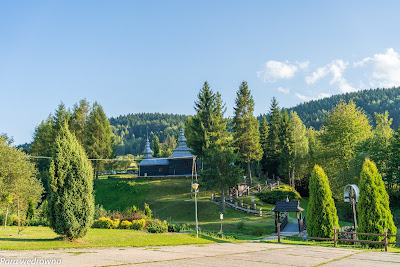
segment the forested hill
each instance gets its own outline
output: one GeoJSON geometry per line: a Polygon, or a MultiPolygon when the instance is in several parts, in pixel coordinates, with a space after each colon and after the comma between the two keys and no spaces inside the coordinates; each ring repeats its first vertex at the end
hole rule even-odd
{"type": "Polygon", "coordinates": [[[116,154],[121,155],[130,154],[135,155],[142,154],[145,144],[146,136],[148,133],[150,141],[157,135],[161,143],[167,140],[169,141],[177,138],[181,127],[183,127],[187,117],[186,115],[163,114],[157,113],[139,113],[137,114],[132,114],[117,116],[119,117],[109,119],[112,130],[116,137],[117,144],[116,147],[116,154]]]}
{"type": "Polygon", "coordinates": [[[370,120],[371,124],[375,125],[374,113],[384,113],[387,109],[390,118],[393,118],[392,128],[397,129],[400,124],[400,87],[396,88],[386,89],[376,89],[366,90],[338,95],[333,96],[319,100],[315,100],[301,104],[287,110],[295,110],[299,116],[307,127],[311,126],[317,129],[320,129],[326,116],[327,112],[331,111],[343,98],[346,102],[353,100],[357,106],[363,109],[370,120]]]}

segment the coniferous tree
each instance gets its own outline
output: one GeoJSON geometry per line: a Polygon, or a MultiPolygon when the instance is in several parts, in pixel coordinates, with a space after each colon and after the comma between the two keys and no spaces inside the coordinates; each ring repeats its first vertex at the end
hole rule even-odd
{"type": "MultiPolygon", "coordinates": [[[[110,126],[110,124],[102,108],[96,101],[92,108],[87,121],[85,129],[85,134],[86,138],[85,147],[86,152],[89,158],[94,159],[105,159],[113,157],[114,138],[110,126]]],[[[98,177],[98,173],[100,172],[101,162],[97,160],[92,161],[94,169],[96,178],[98,177]]]]}
{"type": "Polygon", "coordinates": [[[232,163],[236,161],[236,157],[234,151],[232,136],[227,129],[227,120],[223,116],[226,110],[219,93],[216,93],[214,98],[215,100],[213,112],[210,117],[211,118],[209,127],[205,134],[206,143],[203,150],[204,154],[204,168],[202,171],[201,180],[209,187],[213,188],[220,186],[222,199],[221,210],[225,212],[225,187],[231,187],[237,184],[241,176],[241,170],[232,163]]]}
{"type": "Polygon", "coordinates": [[[315,165],[313,170],[311,176],[309,184],[309,200],[307,212],[307,232],[309,236],[314,237],[329,238],[333,238],[333,227],[335,226],[339,227],[338,222],[337,212],[330,188],[328,178],[322,168],[317,165],[315,165]]]}
{"type": "MultiPolygon", "coordinates": [[[[392,235],[396,235],[397,229],[393,221],[393,217],[389,205],[389,197],[386,191],[382,178],[373,162],[368,159],[365,159],[360,176],[360,181],[359,185],[360,193],[359,199],[357,207],[358,213],[358,232],[365,233],[372,233],[383,234],[383,229],[388,229],[388,234],[392,235]]],[[[383,241],[384,237],[374,236],[370,236],[366,237],[362,236],[362,239],[378,241],[383,241]]],[[[396,237],[388,237],[389,242],[395,242],[396,237]]],[[[381,246],[383,245],[371,244],[369,246],[381,246]]]]}
{"type": "Polygon", "coordinates": [[[187,139],[187,145],[193,150],[193,154],[200,158],[204,158],[204,149],[206,146],[206,137],[207,133],[210,129],[212,120],[212,116],[217,112],[216,101],[216,95],[211,89],[206,81],[204,84],[197,97],[198,99],[195,103],[195,107],[196,115],[187,119],[185,126],[185,135],[187,139]]]}
{"type": "Polygon", "coordinates": [[[80,100],[79,104],[75,104],[73,108],[73,113],[71,114],[70,131],[75,134],[75,135],[78,140],[82,145],[85,144],[85,139],[86,137],[85,132],[85,128],[87,120],[90,110],[90,106],[89,102],[86,101],[86,99],[81,99],[83,100],[80,100]]]}
{"type": "Polygon", "coordinates": [[[238,150],[240,159],[247,164],[249,183],[252,184],[251,169],[251,161],[260,161],[262,157],[263,151],[259,139],[260,137],[258,121],[253,117],[254,107],[254,101],[250,91],[246,82],[243,81],[239,88],[235,102],[233,123],[234,135],[234,141],[235,145],[238,150]]]}
{"type": "Polygon", "coordinates": [[[272,100],[269,116],[269,122],[267,143],[266,156],[266,164],[265,168],[270,176],[278,174],[278,170],[281,151],[280,148],[280,143],[279,136],[280,132],[281,116],[278,104],[274,96],[272,100]]]}
{"type": "Polygon", "coordinates": [[[160,157],[161,155],[160,149],[159,138],[156,136],[155,136],[152,142],[153,152],[153,157],[160,157]]]}
{"type": "Polygon", "coordinates": [[[93,170],[83,148],[73,134],[71,134],[66,123],[61,128],[55,144],[55,156],[51,164],[50,171],[50,185],[48,203],[48,215],[50,226],[56,233],[65,237],[71,240],[82,237],[86,234],[92,223],[94,212],[93,179],[93,170]]]}
{"type": "Polygon", "coordinates": [[[262,118],[260,126],[260,141],[261,147],[263,151],[263,155],[261,161],[261,168],[264,173],[266,173],[266,168],[265,170],[266,163],[267,147],[268,129],[268,123],[265,115],[263,115],[262,118]]]}
{"type": "Polygon", "coordinates": [[[278,170],[281,177],[286,177],[288,181],[289,185],[295,187],[292,184],[291,175],[291,171],[293,167],[294,161],[294,141],[293,130],[289,116],[286,109],[283,109],[282,120],[280,127],[280,151],[281,149],[279,168],[278,170]]]}

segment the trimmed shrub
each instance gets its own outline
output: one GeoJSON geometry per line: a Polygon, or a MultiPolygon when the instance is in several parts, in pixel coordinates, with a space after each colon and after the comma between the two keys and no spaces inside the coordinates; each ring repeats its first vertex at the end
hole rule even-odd
{"type": "Polygon", "coordinates": [[[124,220],[124,222],[123,220],[120,224],[120,228],[125,229],[129,229],[131,227],[132,223],[132,222],[124,220]]]}
{"type": "Polygon", "coordinates": [[[91,163],[88,159],[85,151],[75,136],[69,131],[67,123],[64,121],[54,144],[54,156],[50,166],[49,174],[50,174],[49,184],[48,205],[48,218],[50,227],[58,234],[63,236],[68,239],[71,240],[85,236],[93,222],[94,208],[93,181],[93,171],[91,163]]]}
{"type": "Polygon", "coordinates": [[[181,226],[177,224],[168,224],[168,232],[180,232],[181,230],[181,226]]]}
{"type": "Polygon", "coordinates": [[[168,231],[168,225],[166,221],[161,222],[160,220],[156,219],[148,222],[147,227],[147,231],[151,233],[164,233],[168,231]]]}
{"type": "Polygon", "coordinates": [[[277,201],[285,201],[287,197],[292,201],[296,201],[301,199],[300,195],[296,190],[291,187],[287,185],[281,185],[281,186],[270,191],[266,191],[255,194],[263,201],[270,204],[276,204],[277,201]]]}
{"type": "Polygon", "coordinates": [[[130,226],[131,229],[136,230],[143,230],[145,228],[146,224],[146,220],[142,219],[138,219],[140,220],[134,220],[130,226]]]}
{"type": "MultiPolygon", "coordinates": [[[[389,205],[389,197],[386,191],[382,178],[377,169],[376,165],[368,159],[366,159],[363,165],[360,175],[360,192],[359,201],[357,206],[358,214],[358,232],[382,234],[384,229],[388,229],[388,234],[392,235],[396,235],[397,230],[393,221],[393,217],[389,205]]],[[[378,241],[383,241],[384,237],[382,236],[363,236],[359,239],[378,241]]],[[[381,247],[384,245],[376,244],[367,244],[371,247],[381,247]]],[[[396,238],[394,237],[389,237],[387,242],[395,242],[396,238]]]]}
{"type": "Polygon", "coordinates": [[[328,178],[322,168],[317,165],[315,165],[311,175],[309,186],[309,200],[307,212],[307,232],[309,236],[314,237],[329,238],[333,238],[333,227],[336,226],[339,228],[337,212],[329,184],[328,178]]]}
{"type": "Polygon", "coordinates": [[[95,220],[92,226],[92,228],[109,229],[111,229],[113,226],[113,222],[110,218],[102,217],[97,220],[95,220]]]}

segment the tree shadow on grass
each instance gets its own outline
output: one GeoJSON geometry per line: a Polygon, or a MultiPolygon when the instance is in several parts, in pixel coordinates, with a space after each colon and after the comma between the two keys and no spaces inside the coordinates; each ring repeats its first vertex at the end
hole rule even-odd
{"type": "Polygon", "coordinates": [[[53,241],[62,241],[64,240],[63,237],[47,238],[31,238],[33,239],[25,238],[20,238],[16,237],[18,238],[0,238],[0,242],[3,241],[9,241],[26,242],[36,242],[53,241]]]}
{"type": "Polygon", "coordinates": [[[218,238],[214,237],[210,235],[199,234],[199,237],[206,240],[212,241],[218,243],[230,243],[233,241],[231,240],[225,240],[218,238]]]}

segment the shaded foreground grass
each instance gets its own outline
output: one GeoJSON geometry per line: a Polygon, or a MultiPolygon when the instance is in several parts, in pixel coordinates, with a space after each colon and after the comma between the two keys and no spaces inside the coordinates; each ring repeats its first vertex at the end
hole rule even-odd
{"type": "Polygon", "coordinates": [[[166,233],[162,234],[155,234],[139,231],[120,229],[90,229],[86,236],[78,240],[72,242],[64,240],[53,232],[49,227],[27,227],[18,237],[17,232],[17,227],[13,226],[10,230],[0,230],[0,249],[7,250],[51,249],[66,248],[102,247],[122,247],[131,246],[135,247],[152,246],[178,245],[195,244],[201,244],[219,242],[225,241],[214,237],[207,236],[196,238],[196,236],[189,234],[166,233]]]}

